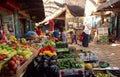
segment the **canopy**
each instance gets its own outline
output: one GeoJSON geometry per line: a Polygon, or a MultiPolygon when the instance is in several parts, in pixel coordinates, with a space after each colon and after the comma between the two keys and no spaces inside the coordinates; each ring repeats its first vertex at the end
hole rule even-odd
{"type": "Polygon", "coordinates": [[[67,8],[69,9],[71,14],[76,17],[79,16],[83,16],[84,15],[85,1],[87,0],[43,0],[44,4],[45,15],[45,19],[41,22],[38,24],[41,24],[55,18],[62,14],[64,12],[65,12],[67,8]]]}

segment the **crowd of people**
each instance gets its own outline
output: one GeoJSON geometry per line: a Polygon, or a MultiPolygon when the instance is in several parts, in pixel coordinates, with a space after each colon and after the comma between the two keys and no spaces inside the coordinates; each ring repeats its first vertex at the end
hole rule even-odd
{"type": "MultiPolygon", "coordinates": [[[[67,34],[64,28],[61,28],[55,27],[54,31],[50,32],[48,29],[46,32],[43,32],[42,27],[41,25],[33,29],[33,31],[29,31],[22,36],[21,38],[26,38],[28,40],[36,40],[34,41],[38,40],[36,41],[41,41],[41,37],[45,36],[49,38],[54,38],[52,39],[56,42],[60,41],[64,42],[68,42],[69,39],[67,39],[67,34]]],[[[84,36],[82,40],[82,46],[87,47],[88,47],[89,40],[91,29],[92,28],[86,25],[83,31],[84,36]]],[[[71,42],[71,44],[76,43],[74,44],[78,44],[77,40],[79,40],[77,38],[76,31],[74,28],[70,33],[69,31],[71,42]]],[[[0,34],[1,32],[3,37],[0,37],[0,41],[4,41],[2,40],[7,41],[5,36],[5,32],[3,28],[1,26],[0,30],[0,34]]]]}
{"type": "Polygon", "coordinates": [[[35,27],[33,31],[29,31],[22,36],[22,38],[27,38],[25,39],[30,40],[34,39],[35,41],[35,38],[39,38],[39,39],[43,36],[45,36],[49,38],[54,38],[55,43],[56,42],[60,41],[65,42],[67,42],[66,33],[64,28],[60,28],[60,29],[56,27],[55,28],[53,32],[51,32],[48,30],[47,30],[44,32],[43,33],[42,27],[38,26],[36,29],[35,27]]]}
{"type": "MultiPolygon", "coordinates": [[[[56,42],[60,41],[69,43],[69,40],[71,39],[71,42],[70,43],[73,44],[79,44],[79,40],[81,42],[83,47],[88,47],[89,45],[91,35],[90,37],[92,29],[92,26],[89,24],[87,22],[84,26],[83,31],[81,35],[79,35],[79,39],[77,34],[76,36],[76,29],[75,28],[71,29],[73,30],[69,32],[70,37],[68,40],[68,33],[66,32],[64,27],[60,28],[55,26],[54,31],[45,30],[47,31],[43,32],[43,26],[40,25],[40,26],[34,28],[33,31],[29,31],[22,36],[21,38],[26,38],[28,40],[36,40],[37,38],[37,41],[41,41],[41,39],[44,35],[45,36],[49,38],[53,38],[51,39],[54,40],[56,42]]],[[[0,41],[6,40],[5,33],[4,29],[1,27],[0,29],[0,33],[1,33],[3,37],[0,37],[0,41]]]]}

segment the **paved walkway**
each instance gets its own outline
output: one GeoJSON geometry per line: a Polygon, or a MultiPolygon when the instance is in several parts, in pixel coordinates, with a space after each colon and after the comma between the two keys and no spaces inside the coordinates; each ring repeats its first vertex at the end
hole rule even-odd
{"type": "Polygon", "coordinates": [[[68,46],[72,46],[76,47],[77,53],[81,52],[78,50],[82,49],[85,50],[89,50],[96,54],[99,58],[100,61],[107,61],[111,64],[110,65],[115,67],[116,66],[120,68],[120,45],[114,46],[116,45],[112,46],[112,44],[108,45],[103,45],[91,43],[90,42],[89,47],[83,47],[75,44],[71,45],[68,46]]]}

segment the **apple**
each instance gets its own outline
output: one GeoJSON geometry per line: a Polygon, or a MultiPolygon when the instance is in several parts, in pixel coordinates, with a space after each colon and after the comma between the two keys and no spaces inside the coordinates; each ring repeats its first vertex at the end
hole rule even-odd
{"type": "Polygon", "coordinates": [[[16,64],[12,67],[11,68],[11,69],[16,70],[18,65],[16,64]]]}
{"type": "Polygon", "coordinates": [[[3,56],[5,58],[7,58],[7,55],[5,54],[0,55],[3,56]]]}
{"type": "Polygon", "coordinates": [[[17,59],[14,55],[11,59],[11,60],[16,61],[17,59]]]}
{"type": "Polygon", "coordinates": [[[0,61],[4,60],[3,59],[2,55],[1,57],[0,55],[0,61]]]}
{"type": "Polygon", "coordinates": [[[19,65],[20,65],[20,60],[16,60],[16,64],[19,65]]]}
{"type": "Polygon", "coordinates": [[[13,70],[9,70],[8,72],[10,76],[13,76],[15,73],[15,71],[13,70]]]}
{"type": "Polygon", "coordinates": [[[21,62],[22,65],[26,60],[27,59],[21,58],[20,62],[21,62]]]}
{"type": "Polygon", "coordinates": [[[9,67],[14,67],[16,63],[14,62],[16,61],[11,60],[8,64],[9,67]]]}

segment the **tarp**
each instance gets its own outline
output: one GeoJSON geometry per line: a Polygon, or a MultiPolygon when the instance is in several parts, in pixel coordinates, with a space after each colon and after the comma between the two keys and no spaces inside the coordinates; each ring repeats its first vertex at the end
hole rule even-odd
{"type": "Polygon", "coordinates": [[[60,15],[67,10],[66,7],[67,6],[70,11],[70,12],[74,17],[83,16],[84,15],[84,11],[85,5],[86,0],[50,0],[52,1],[48,0],[45,1],[43,0],[44,4],[45,16],[47,17],[41,22],[38,23],[40,24],[44,23],[50,20],[55,18],[60,15]]]}

